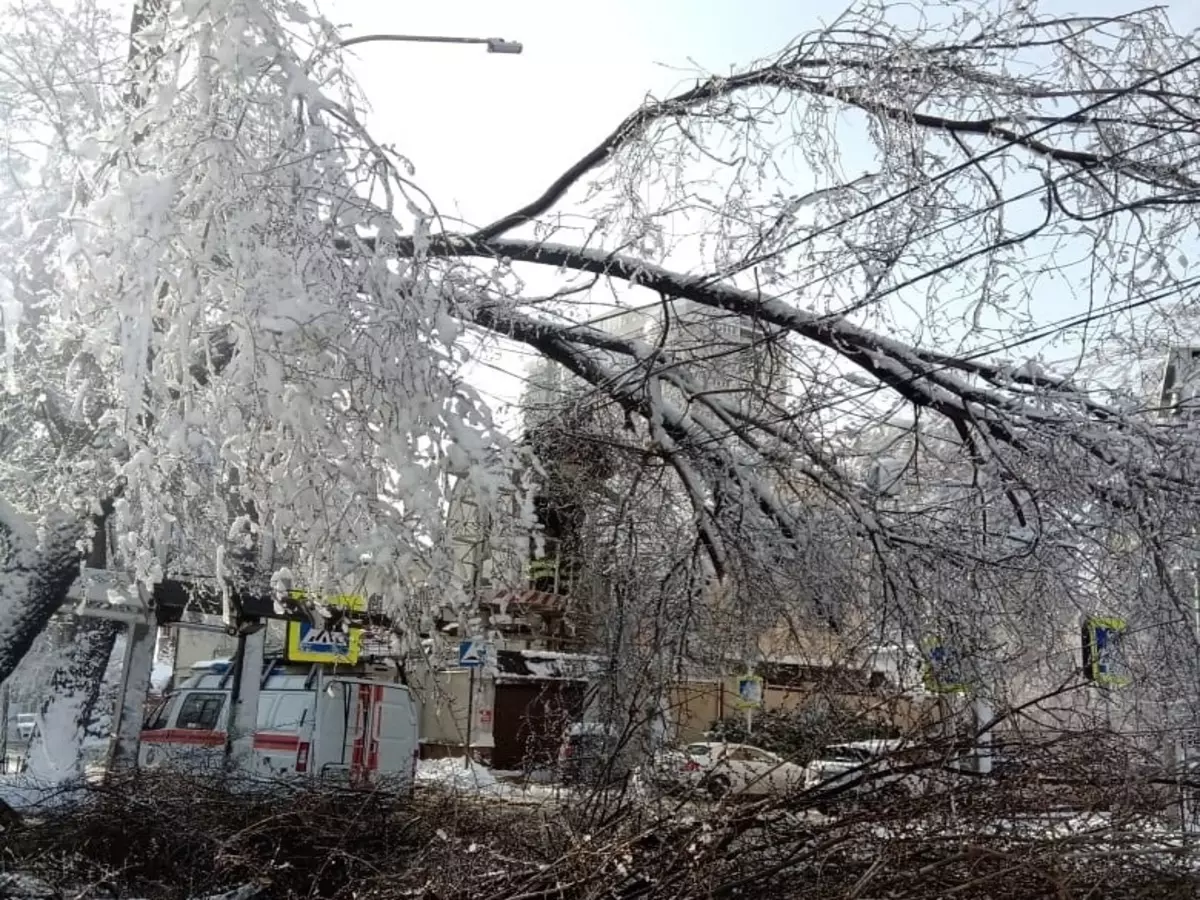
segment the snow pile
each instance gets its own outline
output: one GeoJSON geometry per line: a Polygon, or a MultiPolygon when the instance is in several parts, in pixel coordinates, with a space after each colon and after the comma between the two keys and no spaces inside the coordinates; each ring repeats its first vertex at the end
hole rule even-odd
{"type": "Polygon", "coordinates": [[[59,896],[57,891],[40,879],[28,874],[17,872],[0,873],[0,896],[18,898],[55,898],[59,896]]]}
{"type": "MultiPolygon", "coordinates": [[[[29,811],[44,810],[77,804],[86,798],[88,785],[86,777],[56,783],[43,780],[26,773],[0,775],[0,800],[16,811],[29,811]]],[[[87,773],[94,779],[97,773],[87,773]]]]}
{"type": "Polygon", "coordinates": [[[490,770],[473,762],[466,766],[461,758],[444,758],[433,760],[419,760],[416,775],[416,782],[421,785],[437,787],[451,791],[491,792],[497,789],[499,782],[490,770]]]}
{"type": "Polygon", "coordinates": [[[162,693],[167,687],[174,673],[173,666],[170,662],[156,662],[153,667],[150,678],[150,682],[151,690],[157,693],[162,693]]]}

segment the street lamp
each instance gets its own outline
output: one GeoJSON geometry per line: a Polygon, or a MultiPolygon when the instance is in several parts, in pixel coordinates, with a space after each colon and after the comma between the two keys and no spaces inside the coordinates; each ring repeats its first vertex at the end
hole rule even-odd
{"type": "Polygon", "coordinates": [[[472,38],[437,36],[388,34],[372,34],[346,39],[339,44],[344,49],[354,45],[377,41],[428,43],[477,44],[486,45],[487,52],[501,54],[521,54],[524,46],[519,42],[506,40],[502,38],[472,38]]]}

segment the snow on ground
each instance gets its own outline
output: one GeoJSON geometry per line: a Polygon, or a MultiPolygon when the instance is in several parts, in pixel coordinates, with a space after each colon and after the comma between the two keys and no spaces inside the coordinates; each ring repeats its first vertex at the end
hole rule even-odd
{"type": "Polygon", "coordinates": [[[467,767],[462,758],[446,758],[434,760],[419,760],[416,776],[417,787],[437,789],[518,804],[525,803],[534,804],[563,799],[570,792],[556,784],[521,782],[508,782],[498,779],[492,770],[473,762],[467,767]]]}
{"type": "Polygon", "coordinates": [[[417,783],[457,791],[480,792],[494,792],[500,783],[490,770],[473,762],[468,765],[461,759],[453,758],[419,761],[416,774],[417,783]]]}
{"type": "Polygon", "coordinates": [[[0,799],[14,810],[23,811],[38,808],[44,809],[60,805],[77,802],[84,797],[83,791],[87,783],[96,781],[103,776],[102,770],[89,769],[84,779],[64,782],[50,782],[26,774],[0,775],[0,799]]]}

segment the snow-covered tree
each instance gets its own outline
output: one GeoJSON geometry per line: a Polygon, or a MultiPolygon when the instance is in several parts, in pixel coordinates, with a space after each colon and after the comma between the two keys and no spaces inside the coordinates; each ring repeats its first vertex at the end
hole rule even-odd
{"type": "MultiPolygon", "coordinates": [[[[411,576],[451,571],[441,527],[444,475],[468,479],[482,503],[498,492],[501,440],[484,405],[459,376],[467,334],[520,343],[559,364],[620,410],[629,443],[671,477],[692,578],[720,579],[736,605],[763,571],[795,580],[811,564],[834,586],[840,559],[871,560],[883,591],[861,599],[862,612],[901,611],[916,633],[950,622],[969,630],[1032,608],[1123,607],[1128,578],[1065,578],[1071,548],[1119,534],[1144,555],[1143,610],[1186,602],[1175,559],[1194,540],[1196,443],[1189,428],[1164,428],[1141,413],[1156,402],[1133,391],[1190,321],[1194,273],[1181,247],[1196,235],[1197,42],[1174,33],[1157,9],[1107,17],[1047,17],[1031,2],[905,6],[870,1],[764,60],[642,105],[526,206],[484,226],[448,232],[401,162],[368,133],[329,23],[276,0],[212,0],[165,8],[138,32],[140,53],[117,90],[92,80],[81,94],[101,111],[97,124],[68,130],[68,153],[35,184],[36,197],[71,197],[69,208],[29,216],[46,234],[37,311],[5,323],[10,395],[28,398],[37,359],[63,359],[62,373],[46,369],[65,407],[95,430],[12,527],[81,502],[75,522],[108,498],[120,563],[150,582],[173,566],[237,576],[230,554],[250,544],[314,588],[350,579],[403,609],[411,576]],[[776,393],[750,405],[711,384],[669,341],[617,335],[588,324],[587,285],[601,279],[626,282],[663,306],[668,330],[684,304],[752,323],[747,332],[714,330],[710,352],[761,358],[776,393]],[[914,516],[879,506],[866,468],[840,456],[837,435],[901,411],[928,434],[949,435],[936,483],[922,490],[941,504],[914,516]],[[563,283],[550,300],[520,278],[531,265],[556,272],[563,283]],[[982,603],[1019,585],[1025,605],[982,603]],[[1012,355],[1043,357],[1044,366],[1010,366],[1012,355]],[[1070,362],[1053,365],[1054,346],[1068,346],[1070,362]],[[863,148],[853,165],[841,153],[851,143],[863,148]]],[[[26,634],[39,628],[28,584],[0,612],[26,634]]],[[[28,578],[48,576],[30,539],[28,578]]]]}
{"type": "Polygon", "coordinates": [[[1187,341],[1195,281],[1185,248],[1195,237],[1196,41],[1174,33],[1159,10],[1114,17],[1053,17],[1025,3],[922,5],[918,15],[885,3],[862,3],[827,29],[798,39],[773,58],[643,105],[528,205],[477,230],[435,235],[420,251],[447,259],[446,280],[484,286],[462,315],[538,350],[629,413],[639,445],[673,468],[712,567],[724,576],[792,560],[830,536],[823,559],[873,557],[882,592],[862,599],[868,613],[888,612],[914,634],[959,627],[964,641],[986,647],[999,625],[1020,625],[1031,647],[1066,617],[1083,611],[1130,610],[1129,577],[1140,573],[1134,611],[1181,649],[1175,660],[1196,654],[1192,632],[1167,623],[1187,611],[1188,577],[1167,562],[1194,542],[1196,445],[1189,428],[1165,428],[1147,413],[1158,401],[1140,392],[1172,341],[1187,341]],[[596,278],[627,281],[677,319],[686,304],[764,326],[770,339],[712,341],[711,357],[758,351],[784,363],[791,379],[770,408],[750,409],[707,387],[669,341],[622,336],[592,325],[573,291],[596,278]],[[840,458],[835,434],[892,419],[898,411],[945,440],[921,514],[885,509],[872,498],[871,470],[840,458]],[[555,301],[524,293],[518,277],[527,264],[556,268],[563,276],[555,301]],[[1090,551],[1138,533],[1143,561],[1090,551]],[[868,146],[857,171],[843,163],[840,146],[868,146]],[[814,508],[835,513],[840,529],[815,528],[814,508]],[[1104,576],[1080,577],[1100,557],[1104,576]],[[1042,361],[1014,366],[1013,354],[1042,361]]]}
{"type": "Polygon", "coordinates": [[[13,478],[10,577],[6,579],[4,677],[60,602],[75,576],[93,512],[107,508],[115,563],[149,586],[171,570],[243,578],[239,557],[250,549],[269,567],[285,565],[291,583],[315,589],[350,588],[381,594],[402,614],[414,583],[449,570],[441,489],[449,473],[486,503],[503,481],[505,440],[492,426],[487,408],[460,378],[453,299],[420,259],[402,261],[367,244],[424,232],[427,222],[405,199],[409,184],[397,161],[363,130],[354,93],[329,51],[335,38],[328,24],[290,3],[217,1],[198,5],[138,4],[131,53],[114,28],[54,59],[44,81],[26,84],[22,55],[75,39],[81,21],[100,22],[91,5],[25,19],[26,10],[14,10],[4,88],[25,114],[6,119],[6,145],[27,148],[7,200],[13,211],[5,285],[6,431],[24,437],[30,462],[13,478]],[[341,248],[349,238],[359,252],[347,267],[341,248]],[[19,581],[25,579],[58,579],[44,588],[19,581]]]}

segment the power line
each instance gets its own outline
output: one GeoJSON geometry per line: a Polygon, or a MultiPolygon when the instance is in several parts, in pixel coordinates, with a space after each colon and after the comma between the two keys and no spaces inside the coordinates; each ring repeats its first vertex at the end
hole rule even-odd
{"type": "MultiPolygon", "coordinates": [[[[1044,194],[1051,187],[1076,177],[1077,173],[1069,172],[1045,181],[1037,187],[1009,197],[917,236],[914,241],[924,240],[1015,202],[1044,194]]],[[[925,270],[909,279],[875,294],[867,301],[857,301],[849,310],[859,308],[867,302],[874,304],[891,295],[944,272],[952,270],[973,258],[997,250],[997,244],[992,245],[925,270]]],[[[561,333],[565,335],[578,328],[589,327],[633,313],[641,313],[659,308],[662,304],[652,302],[636,306],[623,307],[601,316],[568,325],[561,333]]],[[[693,365],[748,351],[761,341],[755,341],[750,345],[740,344],[709,355],[680,360],[679,364],[693,365]]],[[[847,267],[778,294],[772,295],[772,299],[781,299],[831,280],[839,274],[850,270],[851,266],[847,267]]],[[[1154,137],[1130,146],[1126,152],[1153,144],[1165,135],[1159,133],[1154,137]]],[[[724,317],[742,320],[751,319],[749,315],[726,313],[724,317]]],[[[830,320],[845,315],[845,311],[827,314],[830,320]]],[[[621,374],[628,374],[637,368],[635,364],[621,374]]],[[[1143,160],[1144,165],[1152,160],[1143,160]]]]}
{"type": "MultiPolygon", "coordinates": [[[[1168,69],[1111,94],[1068,115],[1051,120],[1022,136],[1015,136],[980,154],[973,154],[971,158],[932,177],[926,185],[934,184],[980,163],[1058,125],[1066,124],[1154,82],[1184,69],[1200,61],[1200,57],[1193,57],[1168,69]]],[[[991,353],[1013,348],[1046,338],[1069,328],[1095,321],[1102,317],[1134,309],[1170,295],[1182,289],[1181,285],[1161,295],[1122,305],[1112,305],[1073,320],[1059,320],[1040,332],[1024,335],[996,346],[981,348],[961,361],[971,361],[991,353]]],[[[881,209],[916,192],[920,186],[912,186],[828,225],[790,245],[772,252],[771,256],[780,254],[846,225],[870,213],[881,209]]],[[[1045,181],[1040,187],[1003,200],[927,232],[922,238],[927,238],[1017,201],[1040,194],[1048,188],[1045,181]]],[[[968,256],[957,259],[925,272],[872,298],[870,302],[875,302],[902,289],[960,265],[972,257],[968,256]]],[[[587,322],[568,325],[566,331],[610,320],[653,305],[648,303],[645,307],[625,308],[587,322]]],[[[728,278],[755,265],[764,260],[746,259],[732,269],[709,276],[708,281],[711,285],[716,278],[728,278]]],[[[894,387],[913,382],[953,367],[952,365],[940,365],[917,373],[894,387]]],[[[837,400],[836,405],[876,394],[888,385],[880,384],[864,392],[837,400]]],[[[784,296],[830,280],[841,272],[834,272],[805,286],[793,287],[779,296],[784,296]]],[[[1159,133],[1153,138],[1124,149],[1125,154],[1145,144],[1152,144],[1165,136],[1159,133]]],[[[1050,183],[1055,184],[1068,177],[1076,177],[1077,173],[1073,171],[1052,179],[1050,183]]],[[[809,411],[817,412],[836,404],[827,404],[809,411]]],[[[745,352],[745,348],[739,346],[730,352],[745,352]]],[[[994,245],[979,252],[986,253],[996,249],[994,245]]],[[[1148,161],[1139,161],[1136,165],[1146,165],[1148,161]]],[[[694,363],[699,360],[688,360],[682,364],[694,363]]]]}
{"type": "Polygon", "coordinates": [[[1109,94],[1066,115],[1051,119],[1040,126],[1022,135],[1015,135],[982,153],[973,155],[965,161],[942,171],[921,185],[914,185],[875,203],[845,218],[830,224],[798,241],[757,260],[745,260],[731,271],[715,273],[709,277],[724,279],[759,264],[773,256],[820,237],[909,196],[920,190],[961,172],[1035,137],[1045,134],[1054,128],[1076,122],[1108,104],[1149,86],[1200,62],[1200,56],[1192,56],[1164,71],[1156,72],[1141,80],[1109,94]]]}

